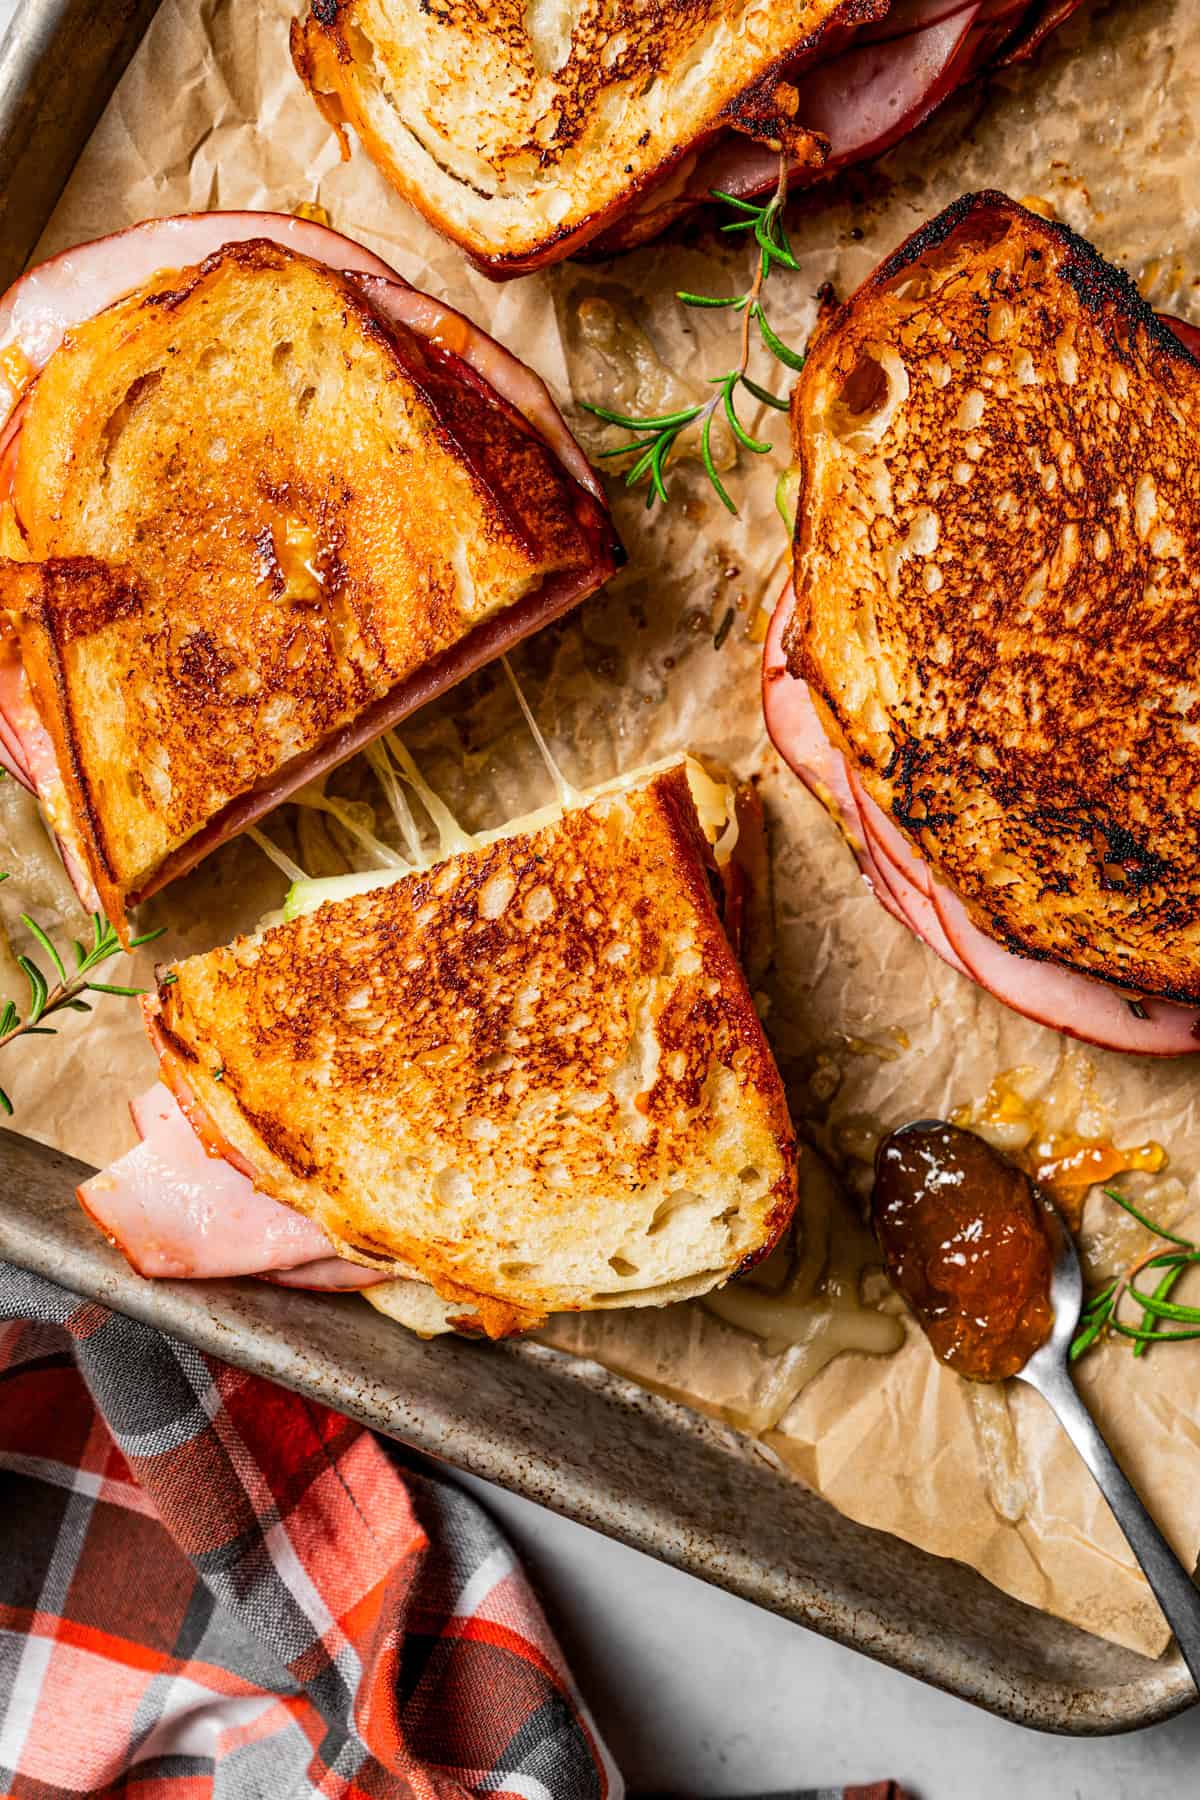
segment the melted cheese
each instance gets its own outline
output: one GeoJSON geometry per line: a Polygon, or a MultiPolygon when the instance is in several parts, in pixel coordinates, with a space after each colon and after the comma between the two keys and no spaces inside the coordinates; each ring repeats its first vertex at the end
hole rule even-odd
{"type": "Polygon", "coordinates": [[[1018,1523],[1024,1516],[1030,1500],[1014,1423],[1009,1406],[1007,1384],[966,1382],[965,1386],[990,1503],[1002,1519],[1009,1523],[1018,1523]]]}
{"type": "MultiPolygon", "coordinates": [[[[568,812],[581,809],[600,799],[642,786],[656,775],[677,766],[680,758],[669,758],[628,773],[589,790],[570,789],[573,798],[569,806],[555,802],[481,833],[468,833],[424,780],[408,751],[393,732],[387,735],[387,744],[403,778],[417,794],[439,833],[437,852],[422,852],[409,864],[346,816],[340,821],[374,853],[378,864],[386,854],[390,866],[314,880],[303,877],[295,881],[285,901],[284,918],[291,920],[311,912],[324,903],[349,898],[400,879],[417,869],[429,867],[441,860],[555,824],[568,812]]],[[[731,784],[716,781],[694,758],[684,757],[684,764],[699,821],[720,867],[732,856],[737,841],[736,792],[731,784]]],[[[339,816],[339,802],[310,787],[292,798],[339,816]]]]}
{"type": "Polygon", "coordinates": [[[699,1303],[711,1316],[763,1340],[765,1351],[775,1361],[753,1407],[739,1412],[736,1424],[757,1434],[774,1429],[806,1386],[837,1356],[849,1350],[872,1355],[892,1355],[906,1340],[901,1318],[862,1301],[863,1274],[882,1260],[873,1236],[852,1216],[824,1165],[810,1155],[802,1167],[798,1255],[790,1245],[781,1246],[753,1275],[708,1295],[699,1303]]]}

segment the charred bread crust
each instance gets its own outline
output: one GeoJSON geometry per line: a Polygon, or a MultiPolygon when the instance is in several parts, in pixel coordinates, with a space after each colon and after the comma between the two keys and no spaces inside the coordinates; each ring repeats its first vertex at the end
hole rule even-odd
{"type": "Polygon", "coordinates": [[[526,837],[504,840],[178,966],[158,988],[154,1026],[169,1052],[191,1053],[183,1077],[221,1136],[245,1157],[261,1190],[315,1218],[350,1256],[426,1282],[452,1303],[470,1294],[489,1334],[498,1327],[479,1307],[484,1297],[532,1320],[595,1303],[653,1303],[663,1283],[711,1286],[767,1252],[787,1223],[797,1198],[795,1142],[781,1081],[714,904],[705,860],[707,847],[682,767],[654,778],[645,791],[584,809],[526,837]],[[701,1237],[641,1236],[679,1187],[704,1206],[701,1237]],[[622,1084],[632,1027],[651,1004],[655,1050],[632,1112],[622,1084]],[[625,1288],[606,1271],[609,1246],[637,1242],[625,1288]],[[438,1185],[443,1164],[473,1184],[480,1211],[438,1185]],[[695,1243],[734,1246],[720,1265],[694,1267],[695,1243]],[[309,1066],[338,1070],[329,1092],[308,1093],[309,1066]],[[364,1181],[362,1156],[377,1156],[400,1173],[364,1181]],[[536,1019],[525,1017],[525,991],[538,994],[536,1019]],[[592,1284],[614,1288],[612,1301],[591,1298],[592,1284]],[[559,1094],[553,1120],[542,1102],[559,1094]]]}
{"type": "Polygon", "coordinates": [[[1195,444],[1200,428],[1200,363],[1143,300],[1130,280],[1077,235],[992,191],[965,196],[905,241],[816,333],[792,400],[793,445],[801,479],[794,550],[797,604],[783,643],[791,672],[807,682],[835,745],[851,759],[866,788],[967,906],[977,926],[1008,949],[1112,984],[1125,993],[1200,1002],[1200,822],[1187,793],[1200,790],[1200,767],[1189,745],[1186,707],[1198,620],[1188,569],[1200,564],[1195,444]]]}
{"type": "Polygon", "coordinates": [[[38,714],[53,743],[57,765],[74,821],[77,842],[106,916],[113,921],[122,943],[128,948],[129,931],[125,915],[127,896],[108,852],[101,811],[80,752],[69,686],[64,669],[64,645],[114,622],[135,617],[142,601],[132,577],[92,558],[55,558],[39,564],[0,561],[0,609],[8,613],[38,714]]]}

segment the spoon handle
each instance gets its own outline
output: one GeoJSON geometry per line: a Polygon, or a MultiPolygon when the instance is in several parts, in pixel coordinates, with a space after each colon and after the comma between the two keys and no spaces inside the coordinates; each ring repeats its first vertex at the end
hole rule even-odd
{"type": "Polygon", "coordinates": [[[1091,1414],[1077,1392],[1066,1365],[1058,1361],[1050,1366],[1024,1370],[1023,1377],[1046,1399],[1095,1480],[1137,1558],[1171,1628],[1195,1685],[1200,1689],[1200,1590],[1171,1548],[1118,1463],[1091,1414]]]}

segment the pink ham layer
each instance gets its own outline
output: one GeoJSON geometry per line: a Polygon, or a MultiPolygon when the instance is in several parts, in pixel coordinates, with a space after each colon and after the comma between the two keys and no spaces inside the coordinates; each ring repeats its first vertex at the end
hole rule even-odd
{"type": "MultiPolygon", "coordinates": [[[[58,767],[53,743],[37,712],[29,683],[12,635],[0,636],[0,765],[31,794],[44,795],[58,782],[58,767]]],[[[98,912],[100,901],[88,872],[63,838],[55,839],[65,870],[86,912],[98,912]]]]}
{"type": "Polygon", "coordinates": [[[788,673],[781,640],[795,600],[790,583],[777,604],[764,648],[763,699],[766,727],[778,752],[836,818],[857,857],[864,877],[885,908],[953,967],[1022,1015],[1102,1048],[1154,1056],[1175,1056],[1200,1052],[1197,1009],[1156,1000],[1143,1001],[1144,1020],[1137,1017],[1118,991],[1102,982],[1005,948],[977,927],[954,892],[937,878],[906,836],[866,792],[853,767],[829,740],[806,683],[788,673]]]}
{"type": "MultiPolygon", "coordinates": [[[[591,593],[612,573],[620,558],[600,484],[539,377],[463,315],[415,289],[378,257],[336,232],[290,215],[245,212],[201,214],[154,220],[63,253],[24,275],[0,301],[0,352],[17,347],[37,374],[73,327],[101,311],[163,269],[198,263],[227,243],[266,238],[352,276],[378,312],[420,335],[456,368],[460,380],[479,382],[545,440],[578,488],[577,517],[594,550],[593,560],[581,571],[551,576],[534,592],[486,622],[396,688],[320,747],[280,773],[267,785],[238,798],[164,863],[136,900],[144,899],[196,865],[211,850],[274,807],[298,786],[319,777],[398,721],[591,593]]],[[[0,694],[0,761],[22,785],[36,789],[36,747],[23,735],[0,694]]],[[[9,411],[0,439],[0,501],[11,493],[24,401],[0,379],[0,407],[9,411]]],[[[97,904],[88,876],[68,863],[68,871],[90,910],[97,904]]],[[[0,677],[6,691],[14,686],[12,677],[0,677]]]]}
{"type": "MultiPolygon", "coordinates": [[[[958,89],[991,63],[1017,61],[1028,55],[1080,5],[1082,0],[1061,0],[1055,5],[1029,5],[1027,0],[900,0],[883,19],[858,28],[842,27],[829,32],[818,62],[800,68],[792,81],[799,93],[796,121],[828,139],[829,150],[822,164],[796,166],[789,178],[793,186],[806,186],[882,153],[914,130],[958,89]]],[[[648,240],[679,215],[710,199],[714,189],[744,199],[767,192],[778,180],[778,153],[732,130],[694,158],[685,179],[669,178],[593,242],[592,250],[605,253],[648,240]]]]}
{"type": "Polygon", "coordinates": [[[249,1178],[218,1155],[209,1155],[170,1090],[161,1082],[133,1103],[130,1110],[141,1141],[109,1168],[84,1182],[76,1191],[83,1208],[141,1276],[163,1278],[209,1278],[256,1275],[292,1286],[326,1290],[362,1289],[390,1278],[338,1257],[326,1233],[311,1220],[257,1190],[249,1178]]]}

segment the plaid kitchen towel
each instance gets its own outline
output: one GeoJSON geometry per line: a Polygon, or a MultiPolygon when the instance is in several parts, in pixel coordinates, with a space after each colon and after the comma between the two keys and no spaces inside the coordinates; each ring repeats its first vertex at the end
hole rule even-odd
{"type": "Polygon", "coordinates": [[[390,1446],[345,1418],[214,1360],[24,1271],[0,1263],[0,1794],[22,1800],[121,1795],[143,1800],[452,1800],[484,1794],[523,1800],[619,1800],[624,1790],[534,1599],[506,1545],[473,1502],[455,1488],[404,1468],[390,1446]]]}

